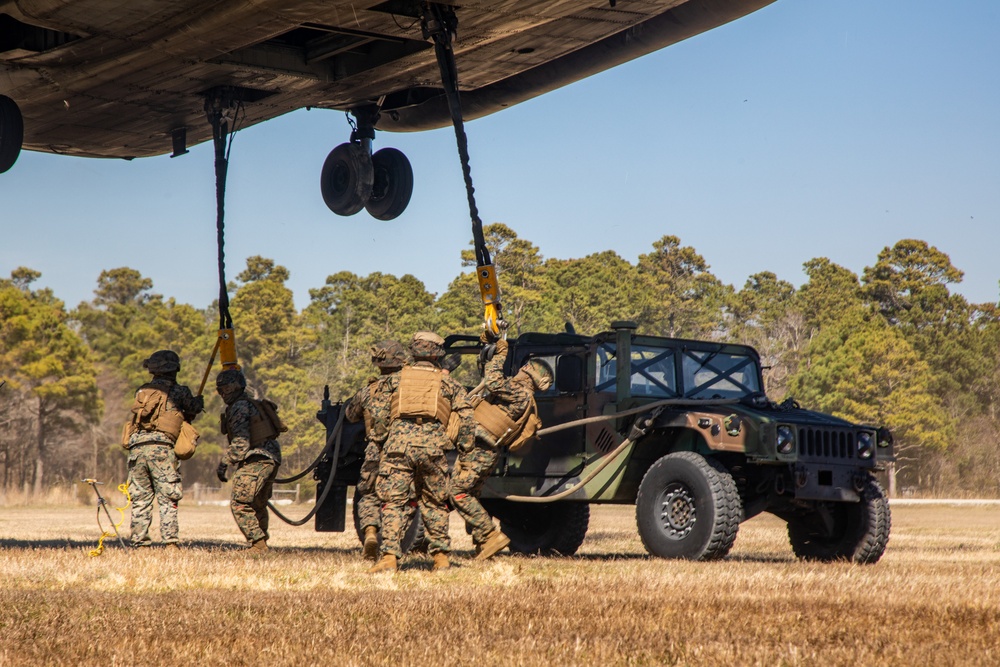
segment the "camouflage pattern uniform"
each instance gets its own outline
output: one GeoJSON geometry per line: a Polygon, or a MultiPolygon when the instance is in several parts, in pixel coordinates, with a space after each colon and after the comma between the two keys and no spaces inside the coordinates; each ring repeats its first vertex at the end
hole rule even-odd
{"type": "Polygon", "coordinates": [[[385,389],[386,383],[384,378],[371,378],[367,385],[356,393],[346,406],[345,419],[351,422],[358,422],[365,418],[365,412],[369,413],[366,422],[366,447],[359,480],[356,489],[359,495],[358,508],[359,523],[361,530],[373,525],[377,530],[381,525],[380,515],[381,503],[375,491],[375,484],[378,474],[382,448],[388,434],[387,426],[388,422],[387,415],[374,414],[380,409],[388,408],[388,402],[376,400],[385,389]],[[380,428],[381,432],[369,432],[369,423],[375,428],[380,428]]]}
{"type": "Polygon", "coordinates": [[[229,444],[222,462],[237,469],[232,479],[231,511],[238,526],[250,544],[269,539],[268,527],[269,519],[267,503],[271,496],[274,480],[281,462],[281,451],[277,438],[268,438],[254,446],[251,441],[251,420],[258,415],[258,409],[251,401],[245,390],[245,382],[240,371],[227,370],[220,373],[217,379],[217,386],[227,406],[222,418],[229,444]]]}
{"type": "MultiPolygon", "coordinates": [[[[128,439],[128,488],[131,499],[131,541],[134,546],[149,546],[152,542],[148,534],[152,521],[154,497],[159,509],[161,538],[164,543],[175,544],[179,541],[178,502],[182,497],[182,483],[178,461],[173,450],[174,439],[170,434],[155,430],[138,430],[128,439]]],[[[203,408],[203,397],[194,397],[188,387],[175,383],[180,367],[178,355],[170,351],[160,350],[142,363],[154,376],[148,384],[161,389],[167,394],[167,408],[180,411],[190,423],[203,408]]]]}
{"type": "MultiPolygon", "coordinates": [[[[401,558],[400,540],[406,525],[407,503],[418,500],[429,544],[428,550],[431,555],[446,554],[450,551],[450,538],[448,532],[448,464],[443,451],[452,447],[447,435],[447,425],[432,419],[417,419],[395,418],[390,421],[388,439],[384,447],[376,488],[382,503],[382,554],[401,558]]],[[[453,378],[442,374],[440,394],[450,405],[451,411],[458,414],[460,423],[456,445],[464,449],[471,449],[474,436],[473,411],[465,396],[465,389],[453,378]]],[[[417,334],[411,347],[415,359],[413,367],[440,370],[436,363],[443,350],[438,343],[423,345],[417,334]]],[[[380,400],[390,404],[392,394],[399,390],[400,373],[386,377],[386,389],[380,400]]]]}
{"type": "MultiPolygon", "coordinates": [[[[483,544],[496,529],[491,517],[482,506],[478,499],[486,479],[495,467],[499,456],[495,436],[477,423],[475,433],[475,445],[468,450],[459,449],[459,455],[451,475],[449,492],[452,505],[465,521],[477,546],[483,544]]],[[[505,377],[503,371],[507,355],[507,342],[501,339],[497,344],[496,352],[486,365],[484,373],[485,385],[490,394],[489,401],[500,408],[514,421],[521,417],[530,404],[534,390],[531,380],[521,372],[512,378],[505,377]]]]}
{"type": "Polygon", "coordinates": [[[345,407],[345,420],[355,423],[364,419],[366,430],[366,447],[359,480],[356,489],[359,495],[358,506],[359,526],[362,531],[371,526],[378,530],[381,526],[381,502],[375,492],[375,485],[378,473],[382,447],[388,435],[389,401],[378,401],[379,396],[386,390],[385,377],[408,364],[410,359],[401,343],[391,340],[378,342],[370,350],[372,362],[379,369],[383,376],[370,378],[368,384],[356,393],[345,407]]]}

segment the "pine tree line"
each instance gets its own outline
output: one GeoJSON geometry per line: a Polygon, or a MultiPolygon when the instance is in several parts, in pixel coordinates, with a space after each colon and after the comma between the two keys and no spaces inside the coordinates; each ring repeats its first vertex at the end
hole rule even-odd
{"type": "MultiPolygon", "coordinates": [[[[578,259],[543,258],[538,248],[499,222],[484,230],[503,286],[505,314],[515,335],[528,331],[562,331],[568,322],[579,333],[598,333],[618,318],[638,321],[642,333],[747,343],[757,348],[766,367],[766,391],[773,401],[792,397],[803,405],[861,423],[888,424],[895,433],[900,487],[926,493],[1000,496],[1000,308],[995,304],[971,304],[949,288],[963,279],[946,254],[919,240],[904,240],[884,249],[860,276],[822,257],[804,263],[806,282],[798,288],[769,271],[750,276],[740,290],[721,282],[696,250],[666,235],[634,264],[608,250],[578,259]]],[[[21,266],[0,282],[0,404],[0,488],[40,494],[50,487],[89,477],[123,481],[126,461],[117,439],[135,388],[147,379],[140,362],[155,349],[172,348],[183,358],[180,379],[197,391],[215,338],[217,303],[201,309],[154,293],[152,281],[128,266],[101,272],[92,300],[70,310],[47,289],[31,289],[40,273],[21,266]]],[[[303,469],[323,446],[324,433],[315,418],[325,384],[334,399],[349,397],[370,375],[369,346],[386,338],[405,340],[418,329],[477,334],[482,316],[471,249],[462,255],[466,268],[441,295],[433,294],[413,275],[335,273],[309,293],[310,305],[298,312],[287,284],[289,270],[264,257],[251,257],[229,288],[240,358],[252,388],[277,402],[291,430],[283,439],[287,473],[303,469]]],[[[214,391],[214,369],[206,386],[207,414],[195,422],[204,436],[198,454],[183,466],[185,483],[210,482],[223,445],[216,417],[222,406],[214,391]]]]}

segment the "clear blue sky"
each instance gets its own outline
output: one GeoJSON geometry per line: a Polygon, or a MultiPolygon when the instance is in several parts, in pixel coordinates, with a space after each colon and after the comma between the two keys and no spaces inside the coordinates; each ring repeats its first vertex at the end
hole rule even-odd
{"type": "MultiPolygon", "coordinates": [[[[966,278],[956,289],[972,302],[997,302],[1000,291],[1000,4],[992,0],[780,0],[747,18],[468,125],[473,176],[483,221],[502,221],[539,246],[545,257],[579,257],[609,248],[633,262],[664,234],[675,235],[702,254],[720,279],[739,288],[752,273],[768,270],[799,286],[803,262],[822,255],[860,274],[883,248],[905,238],[921,238],[948,254],[966,278]]],[[[235,276],[249,255],[262,254],[288,267],[299,307],[308,303],[308,291],[336,271],[411,273],[439,294],[460,271],[459,253],[472,236],[452,129],[416,134],[379,134],[375,147],[395,146],[407,154],[415,170],[415,190],[408,212],[393,222],[377,222],[364,213],[341,219],[326,210],[319,192],[319,172],[327,152],[349,136],[343,113],[303,110],[241,131],[234,140],[227,199],[227,275],[235,276]]],[[[4,242],[0,246],[0,276],[21,264],[43,272],[41,284],[72,306],[91,297],[100,270],[129,265],[153,279],[155,291],[202,308],[217,296],[213,157],[209,143],[176,160],[163,156],[129,162],[71,158],[24,152],[12,170],[0,177],[4,242]]]]}

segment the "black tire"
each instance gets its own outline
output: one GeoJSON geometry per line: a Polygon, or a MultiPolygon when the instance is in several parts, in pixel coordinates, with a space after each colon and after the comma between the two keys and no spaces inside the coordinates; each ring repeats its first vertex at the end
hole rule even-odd
{"type": "Polygon", "coordinates": [[[808,514],[792,516],[788,521],[788,534],[793,551],[799,558],[826,562],[844,560],[862,564],[875,564],[884,553],[888,542],[891,525],[891,514],[888,500],[881,486],[874,477],[868,474],[858,503],[825,503],[822,508],[808,514]]]}
{"type": "Polygon", "coordinates": [[[413,187],[413,172],[409,161],[401,151],[393,148],[383,148],[372,155],[374,179],[370,197],[364,206],[372,217],[385,221],[394,219],[403,213],[411,198],[413,187]]]}
{"type": "Polygon", "coordinates": [[[483,503],[489,513],[499,519],[501,531],[510,538],[510,552],[531,555],[554,556],[573,556],[583,543],[589,526],[590,508],[587,503],[567,502],[556,502],[548,504],[521,503],[499,500],[488,500],[483,503]]]}
{"type": "Polygon", "coordinates": [[[344,216],[354,215],[363,208],[371,194],[374,177],[371,155],[359,144],[351,143],[344,143],[333,149],[326,158],[321,175],[321,190],[325,203],[332,212],[344,216]]]}
{"type": "Polygon", "coordinates": [[[737,488],[731,475],[719,464],[693,452],[678,452],[663,456],[648,469],[639,487],[636,503],[636,517],[639,535],[646,549],[651,555],[664,558],[699,560],[712,560],[724,558],[734,544],[742,517],[742,508],[737,488]]]}
{"type": "MultiPolygon", "coordinates": [[[[404,534],[400,544],[403,553],[407,553],[414,549],[416,545],[426,544],[427,540],[419,510],[414,514],[414,519],[407,528],[404,534]]],[[[353,522],[359,542],[363,544],[363,539],[364,535],[360,525],[360,518],[358,512],[358,504],[360,497],[359,493],[356,488],[352,504],[353,522]]],[[[379,542],[381,545],[381,533],[379,533],[379,542]]]]}
{"type": "Polygon", "coordinates": [[[9,97],[0,94],[0,174],[8,171],[14,164],[18,158],[23,144],[23,119],[17,104],[9,97]]]}

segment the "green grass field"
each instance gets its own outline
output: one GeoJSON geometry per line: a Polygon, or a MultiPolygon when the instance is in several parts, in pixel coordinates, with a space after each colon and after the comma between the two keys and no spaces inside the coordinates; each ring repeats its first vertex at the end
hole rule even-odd
{"type": "MultiPolygon", "coordinates": [[[[1000,665],[1000,506],[893,506],[893,532],[884,558],[874,566],[798,562],[792,555],[782,522],[764,515],[743,524],[732,554],[722,562],[696,563],[650,559],[636,534],[633,507],[594,507],[590,531],[581,551],[574,558],[532,558],[503,555],[486,564],[470,561],[471,540],[453,518],[454,567],[446,573],[431,574],[429,558],[408,557],[397,574],[368,575],[353,533],[326,534],[274,524],[271,555],[253,560],[242,552],[243,541],[226,507],[189,507],[182,504],[180,519],[184,546],[179,556],[160,549],[128,553],[110,539],[102,556],[89,557],[98,535],[94,508],[0,508],[0,665],[97,665],[180,664],[215,665],[760,665],[1000,665]]],[[[305,507],[291,507],[288,514],[305,513],[305,507]]]]}

